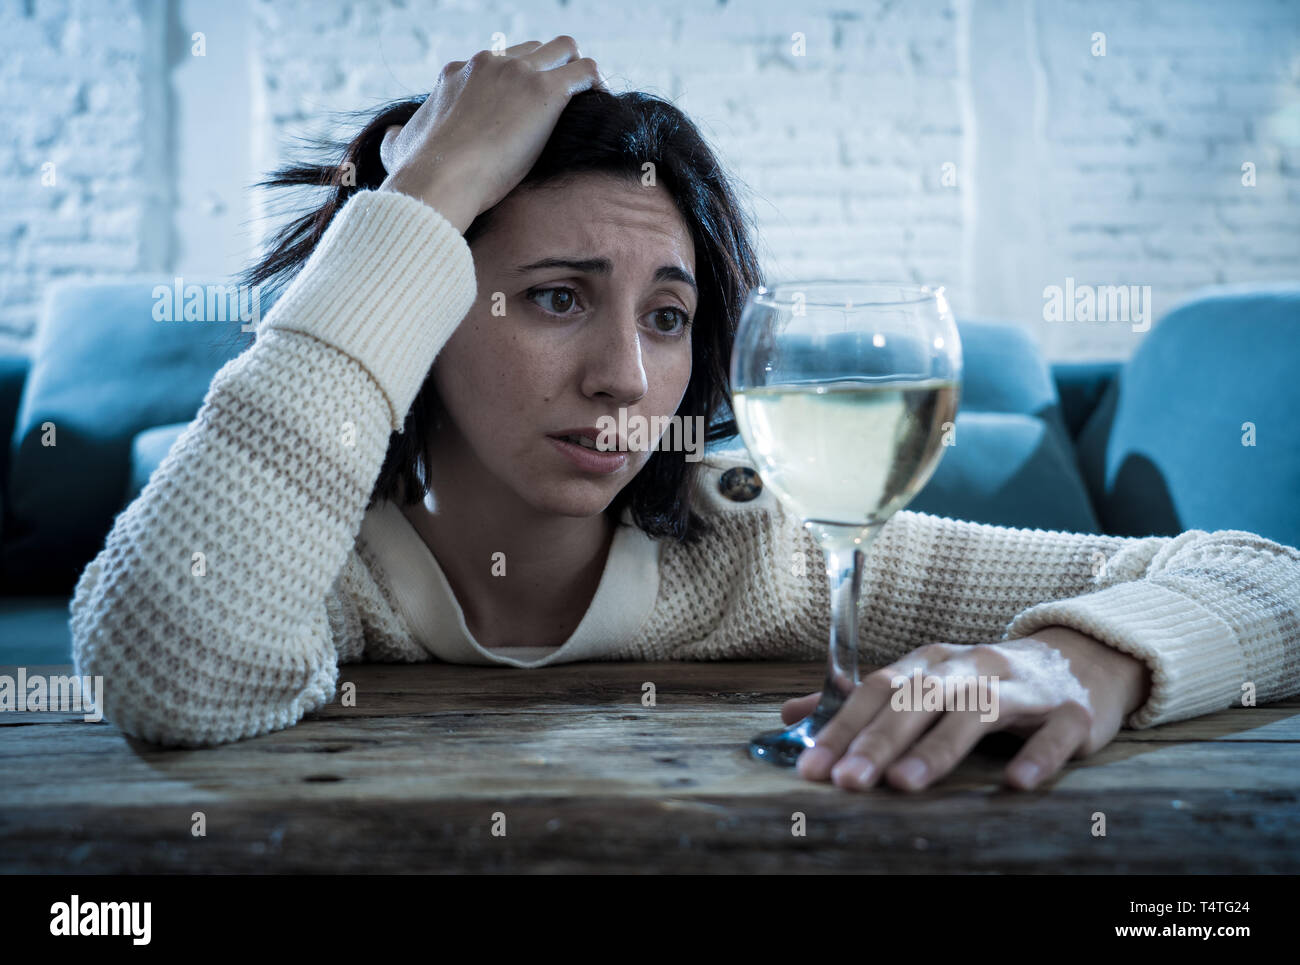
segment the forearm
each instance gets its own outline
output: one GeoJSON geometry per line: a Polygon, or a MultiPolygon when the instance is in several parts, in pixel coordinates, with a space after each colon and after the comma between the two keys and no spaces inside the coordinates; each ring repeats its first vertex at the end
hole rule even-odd
{"type": "Polygon", "coordinates": [[[472,262],[462,240],[433,211],[405,198],[377,206],[372,217],[353,217],[326,238],[266,318],[255,345],[216,373],[202,407],[137,499],[118,517],[101,553],[83,571],[70,608],[76,672],[105,677],[104,713],[125,731],[158,743],[210,744],[286,725],[332,696],[336,670],[325,599],[353,544],[395,425],[399,425],[424,373],[405,358],[434,354],[442,342],[420,344],[431,327],[443,341],[473,297],[472,262]],[[425,258],[423,287],[394,302],[388,251],[393,235],[407,235],[415,246],[396,257],[425,258]],[[426,257],[444,247],[457,256],[440,267],[426,257]]]}
{"type": "MultiPolygon", "coordinates": [[[[937,641],[969,645],[997,641],[1017,614],[1045,601],[1079,597],[1107,584],[1102,581],[1139,577],[1145,564],[1169,538],[1134,539],[1100,534],[1066,533],[1010,528],[902,511],[891,517],[867,555],[859,617],[863,652],[873,661],[883,663],[920,646],[937,641]]],[[[814,607],[829,607],[824,573],[808,568],[814,607]]],[[[809,554],[818,552],[810,536],[799,534],[809,554]]]]}
{"type": "Polygon", "coordinates": [[[1006,640],[1035,635],[1046,626],[1068,626],[1144,663],[1151,668],[1148,698],[1127,719],[1127,727],[1144,728],[1255,702],[1262,703],[1300,693],[1300,664],[1296,651],[1300,630],[1300,551],[1243,531],[1189,531],[1167,541],[1139,575],[1075,597],[1038,604],[1019,614],[1007,628],[1006,640]]]}

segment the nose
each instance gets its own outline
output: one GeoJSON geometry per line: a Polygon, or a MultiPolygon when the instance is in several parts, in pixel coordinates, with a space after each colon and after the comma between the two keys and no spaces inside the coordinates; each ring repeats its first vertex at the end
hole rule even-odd
{"type": "Polygon", "coordinates": [[[642,357],[640,334],[632,310],[605,317],[588,331],[582,390],[589,396],[605,395],[620,405],[630,405],[644,396],[649,387],[642,357]]]}

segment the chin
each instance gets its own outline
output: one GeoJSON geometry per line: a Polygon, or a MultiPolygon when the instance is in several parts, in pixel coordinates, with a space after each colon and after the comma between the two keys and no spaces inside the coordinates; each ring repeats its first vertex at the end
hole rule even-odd
{"type": "Polygon", "coordinates": [[[530,504],[540,512],[571,517],[591,517],[604,512],[622,489],[611,480],[594,480],[573,479],[554,483],[543,493],[534,492],[528,495],[530,504]]]}
{"type": "Polygon", "coordinates": [[[599,496],[599,497],[580,494],[573,494],[568,497],[559,497],[545,501],[545,504],[537,507],[540,511],[558,515],[581,518],[596,516],[603,512],[613,500],[615,493],[599,496]]]}

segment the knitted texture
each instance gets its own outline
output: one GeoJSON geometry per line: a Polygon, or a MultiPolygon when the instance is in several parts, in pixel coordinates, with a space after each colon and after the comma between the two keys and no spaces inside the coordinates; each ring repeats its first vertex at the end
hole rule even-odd
{"type": "MultiPolygon", "coordinates": [[[[477,296],[472,255],[461,234],[433,208],[401,194],[362,190],[338,212],[310,258],[263,321],[256,344],[216,373],[200,410],[138,496],[116,519],[103,549],[80,576],[70,608],[76,674],[104,676],[104,715],[129,734],[164,745],[205,747],[289,727],[333,699],[341,662],[431,660],[401,614],[387,577],[358,533],[387,448],[434,360],[477,296]]],[[[1260,703],[1300,694],[1300,551],[1236,530],[1138,538],[1006,528],[901,511],[884,526],[867,559],[860,613],[862,658],[872,664],[888,663],[929,642],[976,644],[1027,636],[1048,625],[1071,626],[1146,662],[1153,676],[1150,696],[1126,723],[1144,728],[1240,704],[1243,683],[1253,683],[1260,703]]],[[[719,494],[718,476],[741,459],[714,456],[700,474],[696,505],[712,532],[696,546],[665,542],[659,558],[659,596],[637,632],[609,639],[596,660],[824,659],[829,633],[829,593],[821,553],[810,534],[765,489],[760,499],[736,504],[719,494]]]]}

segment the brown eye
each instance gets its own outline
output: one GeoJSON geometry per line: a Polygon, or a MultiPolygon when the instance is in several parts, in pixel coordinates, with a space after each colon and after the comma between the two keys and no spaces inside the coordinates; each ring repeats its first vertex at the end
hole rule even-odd
{"type": "Polygon", "coordinates": [[[659,316],[667,315],[675,318],[676,322],[671,328],[665,329],[659,329],[661,334],[672,334],[675,332],[682,335],[690,325],[691,321],[683,311],[676,309],[670,308],[658,310],[655,314],[659,316]]]}
{"type": "Polygon", "coordinates": [[[552,296],[552,307],[547,310],[555,314],[566,314],[575,302],[573,289],[565,287],[555,287],[551,288],[542,288],[531,290],[525,296],[533,301],[537,296],[552,296]]]}

